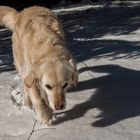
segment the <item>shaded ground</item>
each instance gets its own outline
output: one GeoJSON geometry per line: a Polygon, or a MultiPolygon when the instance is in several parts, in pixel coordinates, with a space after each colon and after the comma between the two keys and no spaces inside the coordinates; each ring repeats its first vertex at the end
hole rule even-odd
{"type": "Polygon", "coordinates": [[[13,64],[12,52],[11,41],[11,34],[8,30],[1,28],[0,31],[0,73],[6,71],[10,71],[14,69],[13,64]]]}
{"type": "Polygon", "coordinates": [[[112,59],[125,58],[135,58],[139,57],[140,53],[140,49],[139,45],[140,43],[139,39],[135,40],[135,39],[130,40],[131,36],[134,38],[135,36],[135,31],[139,30],[140,16],[140,8],[139,6],[137,7],[128,7],[120,8],[118,7],[108,8],[104,10],[89,10],[82,12],[69,14],[69,16],[65,15],[59,17],[63,20],[62,21],[65,29],[67,33],[67,40],[71,50],[78,61],[79,62],[93,58],[98,59],[107,57],[111,57],[112,59]],[[119,36],[121,37],[121,35],[128,35],[127,39],[122,37],[123,38],[116,39],[111,37],[112,36],[119,36]],[[104,39],[104,37],[110,35],[110,37],[110,39],[104,39]],[[124,56],[119,56],[122,54],[124,56]]]}
{"type": "MultiPolygon", "coordinates": [[[[101,77],[95,78],[89,80],[81,81],[76,89],[75,89],[70,92],[78,91],[78,92],[95,88],[97,89],[96,91],[87,101],[74,106],[74,107],[66,112],[65,116],[57,120],[56,124],[60,123],[83,117],[87,112],[87,111],[91,109],[98,108],[101,112],[96,116],[98,120],[91,123],[92,126],[101,127],[103,127],[108,126],[128,118],[134,117],[140,115],[140,109],[137,107],[140,106],[140,90],[139,86],[140,78],[140,71],[137,71],[125,68],[118,65],[103,65],[99,66],[95,66],[81,69],[81,73],[82,72],[89,70],[95,72],[103,73],[107,73],[107,75],[101,77]]],[[[87,94],[89,93],[84,93],[87,94]]]]}

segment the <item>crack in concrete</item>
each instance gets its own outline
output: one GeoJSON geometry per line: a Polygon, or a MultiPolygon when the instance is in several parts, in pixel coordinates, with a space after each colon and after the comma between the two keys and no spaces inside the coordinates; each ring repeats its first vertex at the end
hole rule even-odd
{"type": "Polygon", "coordinates": [[[28,136],[27,140],[31,140],[30,139],[33,134],[34,133],[37,120],[35,120],[33,126],[32,131],[31,131],[29,136],[28,136]]]}
{"type": "MultiPolygon", "coordinates": [[[[89,70],[87,71],[89,75],[93,78],[95,77],[93,75],[89,70]]],[[[84,66],[88,68],[89,67],[85,62],[81,62],[84,66]]]]}
{"type": "Polygon", "coordinates": [[[55,128],[50,127],[52,128],[44,128],[36,129],[35,131],[35,128],[37,120],[36,119],[33,125],[33,127],[31,131],[29,136],[28,136],[27,140],[30,140],[32,135],[34,134],[32,133],[36,133],[34,132],[39,131],[49,129],[57,129],[55,128]]]}

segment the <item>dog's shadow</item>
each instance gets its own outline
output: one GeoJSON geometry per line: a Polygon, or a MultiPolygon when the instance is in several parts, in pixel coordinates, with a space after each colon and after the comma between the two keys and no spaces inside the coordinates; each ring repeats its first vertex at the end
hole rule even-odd
{"type": "Polygon", "coordinates": [[[104,127],[118,122],[122,120],[140,115],[140,107],[139,109],[140,103],[140,71],[133,70],[122,67],[118,65],[105,65],[101,66],[98,66],[80,69],[81,72],[88,70],[103,73],[108,73],[108,75],[99,78],[95,78],[90,80],[84,81],[79,83],[78,89],[74,89],[74,91],[81,91],[87,89],[92,89],[97,88],[97,90],[88,100],[83,103],[75,105],[74,107],[64,113],[65,114],[64,116],[57,119],[54,123],[54,124],[58,124],[63,122],[72,120],[80,118],[84,116],[88,110],[95,108],[97,108],[102,112],[95,117],[91,123],[92,126],[100,127],[104,127]]]}

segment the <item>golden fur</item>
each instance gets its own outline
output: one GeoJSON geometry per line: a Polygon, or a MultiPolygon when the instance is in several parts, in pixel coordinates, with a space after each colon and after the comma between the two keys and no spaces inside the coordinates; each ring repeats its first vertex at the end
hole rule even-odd
{"type": "Polygon", "coordinates": [[[28,106],[33,105],[38,119],[41,122],[48,124],[50,124],[52,120],[52,110],[64,109],[65,104],[65,93],[70,85],[74,84],[75,85],[78,81],[78,75],[75,62],[71,55],[65,46],[65,40],[63,31],[60,23],[58,19],[49,9],[42,7],[38,7],[36,6],[25,9],[20,12],[18,12],[12,8],[4,6],[0,6],[0,25],[3,25],[10,29],[13,33],[12,37],[12,41],[14,62],[16,68],[19,73],[23,83],[24,91],[24,104],[28,106]]]}

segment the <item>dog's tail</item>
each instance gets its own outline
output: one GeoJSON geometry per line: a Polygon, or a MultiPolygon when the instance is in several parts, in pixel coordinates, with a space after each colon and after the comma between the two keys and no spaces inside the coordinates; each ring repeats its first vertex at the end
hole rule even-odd
{"type": "Polygon", "coordinates": [[[12,8],[5,6],[0,6],[0,25],[2,25],[6,27],[12,31],[13,31],[15,24],[16,20],[16,16],[18,12],[13,8],[12,8]]]}

